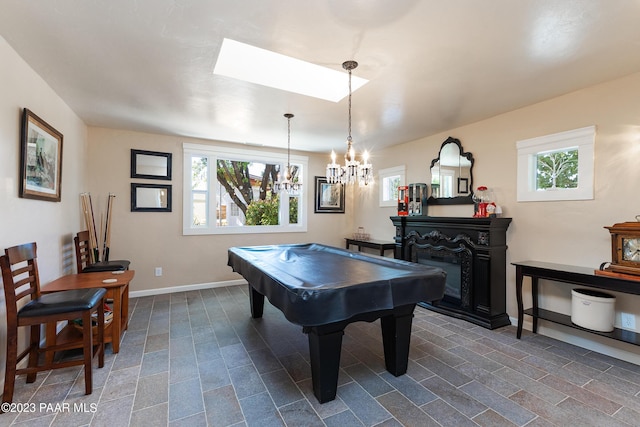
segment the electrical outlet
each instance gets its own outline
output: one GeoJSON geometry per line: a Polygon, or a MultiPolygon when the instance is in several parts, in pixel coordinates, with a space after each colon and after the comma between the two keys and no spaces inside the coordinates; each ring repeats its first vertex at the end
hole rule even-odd
{"type": "Polygon", "coordinates": [[[162,276],[162,267],[156,267],[155,270],[155,276],[157,277],[162,276]]]}
{"type": "Polygon", "coordinates": [[[636,326],[635,316],[633,314],[625,313],[621,313],[621,320],[622,328],[625,329],[631,330],[635,330],[636,326]]]}

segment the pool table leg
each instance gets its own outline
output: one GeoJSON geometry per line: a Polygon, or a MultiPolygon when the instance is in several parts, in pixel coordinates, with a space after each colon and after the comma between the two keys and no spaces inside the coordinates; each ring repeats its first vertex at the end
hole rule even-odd
{"type": "Polygon", "coordinates": [[[395,376],[399,376],[405,374],[407,370],[410,344],[412,321],[415,304],[414,304],[399,307],[393,310],[393,314],[381,317],[381,324],[386,370],[395,376]]]}
{"type": "Polygon", "coordinates": [[[251,309],[252,318],[260,318],[263,316],[264,302],[264,296],[258,292],[249,284],[250,303],[251,309]]]}
{"type": "Polygon", "coordinates": [[[344,324],[341,329],[327,328],[322,326],[316,327],[306,327],[302,330],[308,334],[309,347],[312,376],[312,381],[314,394],[320,403],[324,403],[335,399],[336,395],[341,351],[342,337],[344,333],[344,324]]]}

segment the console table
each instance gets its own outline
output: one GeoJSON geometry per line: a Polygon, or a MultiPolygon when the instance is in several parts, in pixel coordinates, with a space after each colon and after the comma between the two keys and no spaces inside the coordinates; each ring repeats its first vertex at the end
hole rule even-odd
{"type": "Polygon", "coordinates": [[[358,247],[358,251],[361,251],[363,246],[364,247],[378,250],[380,256],[384,256],[385,250],[394,250],[396,244],[393,242],[387,242],[375,240],[361,240],[350,238],[345,238],[346,242],[346,249],[350,249],[350,245],[355,245],[358,247]]]}
{"type": "Polygon", "coordinates": [[[640,345],[640,334],[630,331],[616,328],[611,332],[603,332],[586,329],[572,323],[570,316],[544,309],[539,308],[538,301],[538,279],[544,279],[573,285],[577,285],[636,295],[640,295],[640,283],[636,281],[600,275],[596,275],[593,268],[533,261],[511,263],[516,267],[516,293],[518,312],[517,339],[521,338],[523,326],[523,314],[531,315],[533,319],[532,333],[537,333],[538,319],[545,320],[632,344],[640,345]],[[532,308],[525,310],[523,306],[522,285],[524,276],[531,277],[532,301],[532,308]]]}

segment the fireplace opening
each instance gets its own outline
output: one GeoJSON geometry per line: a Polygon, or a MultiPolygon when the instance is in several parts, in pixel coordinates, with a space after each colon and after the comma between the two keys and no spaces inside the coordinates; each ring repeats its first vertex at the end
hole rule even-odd
{"type": "Polygon", "coordinates": [[[462,301],[462,278],[461,259],[453,254],[444,255],[438,254],[422,254],[418,258],[418,263],[441,268],[446,272],[447,276],[443,301],[447,301],[459,305],[462,301]]]}
{"type": "Polygon", "coordinates": [[[439,244],[435,245],[428,243],[420,243],[414,242],[410,244],[411,252],[411,261],[443,269],[447,274],[444,297],[440,302],[433,303],[436,305],[447,305],[453,307],[467,309],[471,307],[472,295],[472,281],[471,268],[473,257],[472,251],[462,242],[458,241],[451,246],[447,246],[439,244]]]}

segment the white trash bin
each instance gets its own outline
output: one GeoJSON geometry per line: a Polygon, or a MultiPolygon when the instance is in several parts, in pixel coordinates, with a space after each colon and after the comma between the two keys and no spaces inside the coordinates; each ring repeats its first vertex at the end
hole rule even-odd
{"type": "Polygon", "coordinates": [[[610,332],[614,330],[615,312],[615,297],[607,293],[589,289],[572,289],[572,302],[571,319],[572,323],[584,328],[602,332],[610,332]]]}

